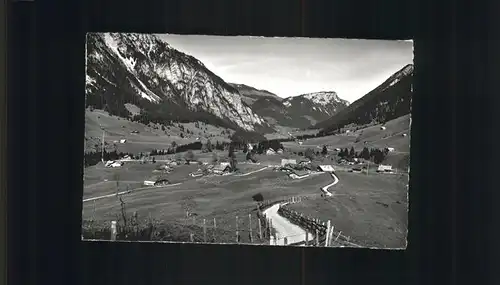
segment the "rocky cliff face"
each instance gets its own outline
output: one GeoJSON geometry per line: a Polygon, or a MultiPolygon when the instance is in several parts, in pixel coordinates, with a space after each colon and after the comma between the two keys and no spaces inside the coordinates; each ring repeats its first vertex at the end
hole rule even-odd
{"type": "Polygon", "coordinates": [[[141,114],[159,120],[203,120],[212,123],[246,131],[255,131],[269,126],[265,120],[254,112],[243,100],[237,89],[230,85],[207,69],[199,60],[175,49],[154,35],[136,34],[91,33],[87,35],[87,61],[86,86],[87,106],[106,109],[112,114],[124,117],[132,117],[125,104],[132,104],[138,106],[141,110],[141,114]]]}

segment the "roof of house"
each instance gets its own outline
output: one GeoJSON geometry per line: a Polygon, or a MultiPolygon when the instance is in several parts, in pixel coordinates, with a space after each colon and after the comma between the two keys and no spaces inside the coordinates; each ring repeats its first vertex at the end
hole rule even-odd
{"type": "Polygon", "coordinates": [[[390,165],[379,165],[378,169],[381,170],[388,170],[392,169],[392,166],[390,165]]]}
{"type": "Polygon", "coordinates": [[[287,163],[296,164],[297,163],[296,159],[282,159],[281,161],[283,165],[283,163],[287,163]]]}
{"type": "Polygon", "coordinates": [[[323,171],[334,171],[334,168],[330,165],[319,165],[318,168],[319,168],[323,171]]]}
{"type": "Polygon", "coordinates": [[[213,170],[218,171],[223,171],[230,167],[229,165],[221,164],[214,166],[213,170]]]}

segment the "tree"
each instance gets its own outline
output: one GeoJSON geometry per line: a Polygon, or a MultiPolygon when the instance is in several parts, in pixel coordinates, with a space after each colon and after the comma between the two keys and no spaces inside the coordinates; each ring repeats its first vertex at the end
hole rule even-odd
{"type": "Polygon", "coordinates": [[[326,145],[324,145],[322,149],[322,152],[320,152],[324,155],[327,155],[328,151],[326,145]]]}
{"type": "Polygon", "coordinates": [[[177,143],[174,141],[172,141],[171,146],[174,153],[176,153],[177,143]]]}
{"type": "Polygon", "coordinates": [[[349,158],[354,158],[355,156],[355,151],[353,147],[352,146],[349,152],[349,158]]]}
{"type": "Polygon", "coordinates": [[[213,148],[212,144],[210,140],[207,140],[206,144],[206,148],[208,152],[212,152],[213,148]]]}
{"type": "Polygon", "coordinates": [[[244,144],[243,151],[243,153],[247,153],[248,152],[248,148],[247,144],[244,144]]]}
{"type": "Polygon", "coordinates": [[[188,162],[193,161],[195,160],[194,154],[192,150],[188,150],[185,155],[184,158],[186,161],[186,163],[190,163],[188,162]]]}
{"type": "Polygon", "coordinates": [[[233,157],[235,156],[234,152],[234,148],[233,144],[230,144],[229,146],[228,153],[228,157],[232,158],[233,157]]]}
{"type": "Polygon", "coordinates": [[[360,157],[366,160],[369,160],[370,158],[370,152],[367,147],[364,147],[360,155],[360,157]]]}
{"type": "Polygon", "coordinates": [[[314,150],[310,148],[306,149],[304,156],[310,160],[313,160],[315,157],[314,150]]]}

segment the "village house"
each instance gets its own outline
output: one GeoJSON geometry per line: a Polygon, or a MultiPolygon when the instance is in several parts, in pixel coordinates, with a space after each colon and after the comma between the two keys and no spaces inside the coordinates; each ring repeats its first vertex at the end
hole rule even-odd
{"type": "Polygon", "coordinates": [[[293,165],[297,164],[296,159],[282,159],[281,162],[281,166],[289,165],[293,165]]]}
{"type": "Polygon", "coordinates": [[[221,175],[222,174],[230,172],[231,168],[229,164],[230,163],[222,163],[213,167],[212,171],[213,173],[221,175]]]}
{"type": "Polygon", "coordinates": [[[378,170],[377,168],[377,172],[392,172],[392,166],[390,165],[381,165],[383,164],[379,165],[378,170]]]}
{"type": "Polygon", "coordinates": [[[160,186],[169,184],[169,182],[165,177],[161,176],[154,176],[147,179],[143,182],[144,186],[160,186]]]}
{"type": "Polygon", "coordinates": [[[382,130],[386,130],[386,127],[385,126],[381,126],[380,130],[381,129],[382,130]]]}
{"type": "Polygon", "coordinates": [[[120,143],[123,144],[126,142],[126,139],[120,139],[120,143]]]}
{"type": "Polygon", "coordinates": [[[326,172],[334,172],[334,167],[333,169],[332,165],[320,165],[317,167],[317,171],[326,172]]]}
{"type": "Polygon", "coordinates": [[[266,155],[274,155],[277,153],[273,150],[275,149],[270,148],[266,151],[266,155]]]}
{"type": "Polygon", "coordinates": [[[392,152],[396,150],[395,149],[391,147],[387,147],[386,149],[388,152],[392,152]]]}
{"type": "Polygon", "coordinates": [[[123,166],[124,163],[120,161],[108,161],[105,163],[105,167],[108,167],[115,168],[123,166]]]}

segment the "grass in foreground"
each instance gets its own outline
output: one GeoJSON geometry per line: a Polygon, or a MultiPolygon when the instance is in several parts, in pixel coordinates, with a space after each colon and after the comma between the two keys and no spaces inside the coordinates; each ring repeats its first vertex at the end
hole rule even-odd
{"type": "Polygon", "coordinates": [[[313,199],[306,200],[301,203],[290,205],[289,208],[309,216],[331,221],[336,230],[340,230],[344,235],[349,236],[357,243],[363,246],[385,248],[402,248],[406,247],[407,223],[407,213],[408,207],[406,182],[407,178],[401,175],[389,175],[379,174],[367,175],[343,172],[338,174],[340,180],[338,184],[330,188],[330,192],[335,193],[334,197],[313,199]]]}

